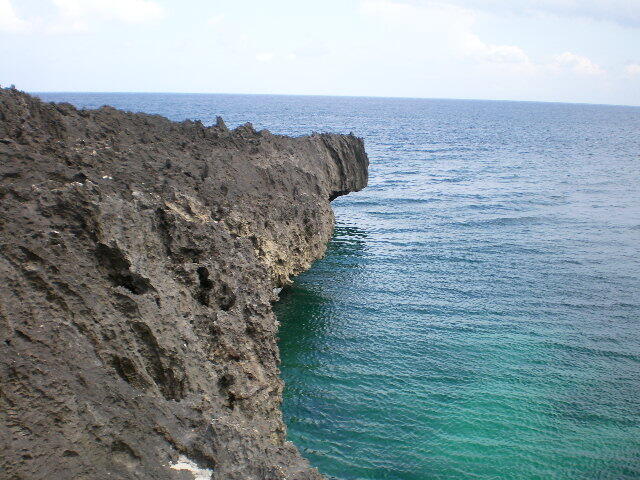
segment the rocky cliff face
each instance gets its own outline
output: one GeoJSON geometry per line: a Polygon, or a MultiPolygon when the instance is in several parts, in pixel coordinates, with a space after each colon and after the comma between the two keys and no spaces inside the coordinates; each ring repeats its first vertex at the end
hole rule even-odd
{"type": "Polygon", "coordinates": [[[90,111],[77,110],[69,104],[45,104],[21,92],[0,89],[0,477],[10,479],[320,479],[286,438],[280,411],[282,384],[278,374],[277,322],[271,308],[275,291],[322,256],[334,225],[329,200],[366,186],[368,161],[362,140],[351,135],[315,135],[292,138],[256,131],[248,124],[229,132],[222,121],[208,129],[198,122],[175,123],[158,116],[127,113],[108,107],[90,111]]]}

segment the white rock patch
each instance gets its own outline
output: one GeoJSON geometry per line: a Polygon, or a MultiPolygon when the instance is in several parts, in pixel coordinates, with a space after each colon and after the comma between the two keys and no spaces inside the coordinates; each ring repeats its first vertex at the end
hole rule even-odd
{"type": "Polygon", "coordinates": [[[186,456],[183,455],[179,457],[177,462],[170,464],[170,468],[176,470],[185,470],[190,472],[193,474],[194,480],[210,480],[214,472],[210,469],[200,468],[196,463],[192,461],[186,456]]]}

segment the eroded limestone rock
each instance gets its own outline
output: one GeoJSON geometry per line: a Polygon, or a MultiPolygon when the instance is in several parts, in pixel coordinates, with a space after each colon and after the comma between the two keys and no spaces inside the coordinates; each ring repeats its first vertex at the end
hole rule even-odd
{"type": "Polygon", "coordinates": [[[249,124],[230,131],[221,119],[211,128],[190,120],[178,124],[159,116],[126,113],[109,107],[85,112],[67,104],[46,104],[19,91],[0,89],[0,471],[6,479],[189,479],[211,473],[213,479],[320,479],[286,438],[280,409],[282,382],[278,376],[277,323],[271,308],[275,292],[323,255],[335,222],[329,200],[366,186],[368,162],[362,140],[350,135],[313,135],[294,139],[254,130],[249,124]]]}

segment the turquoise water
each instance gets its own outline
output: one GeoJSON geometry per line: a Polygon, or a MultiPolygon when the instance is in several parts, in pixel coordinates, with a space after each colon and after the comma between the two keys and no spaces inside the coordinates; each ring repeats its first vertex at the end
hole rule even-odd
{"type": "Polygon", "coordinates": [[[505,102],[269,96],[48,94],[45,98],[94,107],[107,102],[125,108],[164,114],[176,119],[197,117],[210,124],[219,113],[232,125],[248,120],[279,133],[298,134],[314,130],[353,131],[365,139],[372,164],[369,188],[334,201],[338,224],[326,257],[297,279],[276,306],[281,325],[282,374],[286,382],[284,409],[290,437],[322,472],[339,479],[640,479],[640,108],[505,102]]]}

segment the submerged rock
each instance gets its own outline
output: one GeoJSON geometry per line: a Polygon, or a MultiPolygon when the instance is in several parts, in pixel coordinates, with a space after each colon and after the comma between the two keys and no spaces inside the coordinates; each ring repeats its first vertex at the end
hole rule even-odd
{"type": "Polygon", "coordinates": [[[321,134],[292,138],[255,131],[250,124],[229,131],[221,118],[211,128],[192,121],[176,123],[159,116],[127,113],[107,106],[97,110],[79,110],[68,104],[47,104],[14,89],[0,90],[0,440],[2,447],[0,470],[7,479],[285,479],[321,478],[287,440],[280,410],[282,383],[278,375],[277,322],[270,305],[279,289],[323,255],[335,223],[329,200],[366,186],[368,161],[362,140],[353,136],[321,134]]]}

